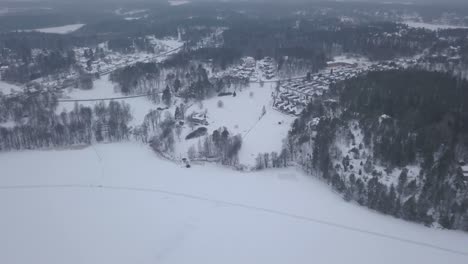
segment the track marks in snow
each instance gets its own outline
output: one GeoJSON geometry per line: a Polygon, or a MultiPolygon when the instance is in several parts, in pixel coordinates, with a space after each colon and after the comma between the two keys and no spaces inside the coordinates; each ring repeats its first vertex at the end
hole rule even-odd
{"type": "MultiPolygon", "coordinates": [[[[230,206],[269,214],[293,219],[301,221],[305,221],[314,224],[323,225],[349,232],[354,232],[382,239],[387,239],[416,246],[428,248],[454,254],[468,257],[468,252],[460,251],[447,248],[420,241],[413,240],[365,229],[359,228],[311,217],[294,214],[278,210],[254,206],[246,204],[232,202],[184,193],[152,188],[132,187],[101,185],[65,184],[61,185],[22,185],[0,186],[0,190],[17,190],[40,189],[54,189],[73,188],[100,189],[116,191],[126,191],[152,193],[160,194],[212,203],[217,206],[230,206]]],[[[170,239],[166,246],[161,249],[157,256],[160,261],[162,259],[181,244],[189,234],[195,231],[196,225],[188,223],[181,229],[176,232],[170,239]]]]}

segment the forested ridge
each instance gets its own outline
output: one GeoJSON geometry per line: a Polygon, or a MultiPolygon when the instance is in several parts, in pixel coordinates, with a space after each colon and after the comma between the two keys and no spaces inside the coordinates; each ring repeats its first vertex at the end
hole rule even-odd
{"type": "Polygon", "coordinates": [[[299,163],[312,174],[319,175],[343,194],[346,199],[353,200],[378,211],[408,220],[431,224],[435,222],[446,228],[451,228],[468,230],[468,185],[460,167],[468,161],[468,85],[466,81],[454,78],[447,74],[414,70],[398,70],[396,71],[371,72],[366,75],[335,84],[331,87],[326,100],[312,102],[294,123],[289,135],[285,151],[291,159],[299,163]]]}

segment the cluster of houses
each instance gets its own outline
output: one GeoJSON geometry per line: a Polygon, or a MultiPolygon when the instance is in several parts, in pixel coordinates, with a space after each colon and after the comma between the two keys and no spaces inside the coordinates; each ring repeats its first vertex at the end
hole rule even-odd
{"type": "Polygon", "coordinates": [[[261,60],[256,61],[253,57],[243,57],[239,65],[233,67],[226,72],[222,74],[227,75],[241,79],[247,80],[251,82],[257,82],[260,80],[269,80],[273,79],[276,75],[276,70],[277,66],[273,58],[269,57],[266,57],[261,60]]]}
{"type": "Polygon", "coordinates": [[[410,65],[409,63],[411,62],[401,61],[386,61],[371,65],[367,70],[368,71],[378,71],[393,70],[398,69],[409,66],[410,65]]]}
{"type": "MultiPolygon", "coordinates": [[[[145,63],[157,61],[161,53],[171,50],[171,46],[160,42],[150,40],[150,43],[153,44],[154,53],[140,52],[125,54],[114,52],[108,49],[105,43],[99,44],[99,48],[105,56],[94,56],[93,60],[91,60],[85,56],[85,52],[89,52],[90,48],[83,47],[75,48],[74,51],[77,64],[87,73],[95,75],[103,75],[108,74],[118,69],[135,64],[139,62],[145,63]]],[[[56,75],[49,78],[45,77],[33,81],[46,88],[58,90],[74,85],[79,77],[79,73],[75,70],[59,76],[56,75]]]]}
{"type": "Polygon", "coordinates": [[[274,98],[274,102],[273,106],[278,110],[285,113],[293,115],[299,115],[303,109],[313,97],[317,97],[323,94],[323,91],[328,88],[327,84],[318,80],[295,79],[297,80],[284,81],[283,83],[280,83],[280,92],[274,98]]]}
{"type": "Polygon", "coordinates": [[[256,76],[254,76],[256,63],[255,59],[251,57],[243,57],[240,64],[230,69],[227,73],[227,75],[228,75],[242,79],[253,81],[257,81],[256,76]]]}
{"type": "Polygon", "coordinates": [[[292,115],[297,116],[301,113],[304,105],[299,105],[298,102],[302,101],[306,101],[303,99],[296,95],[287,93],[283,93],[279,95],[279,96],[274,102],[273,107],[278,110],[284,113],[292,115]]]}
{"type": "Polygon", "coordinates": [[[310,100],[320,97],[328,88],[331,84],[355,77],[366,72],[373,71],[378,71],[396,69],[401,67],[400,63],[390,62],[381,62],[377,64],[367,65],[360,65],[356,63],[342,62],[329,62],[327,68],[319,72],[303,78],[299,78],[292,80],[281,81],[279,88],[279,92],[273,96],[274,100],[273,106],[278,110],[285,113],[295,115],[299,115],[310,100]]]}
{"type": "Polygon", "coordinates": [[[299,115],[311,99],[321,96],[329,87],[332,83],[342,80],[354,77],[362,71],[356,67],[358,65],[341,63],[339,64],[332,64],[326,69],[318,73],[309,76],[305,78],[294,79],[281,82],[279,92],[274,99],[274,107],[278,110],[285,113],[295,115],[299,115]]]}
{"type": "Polygon", "coordinates": [[[259,61],[258,64],[259,68],[263,73],[263,77],[268,80],[274,79],[277,66],[276,66],[273,58],[269,57],[265,57],[265,58],[259,61]]]}
{"type": "Polygon", "coordinates": [[[140,62],[147,63],[155,60],[159,53],[167,50],[162,47],[158,47],[154,47],[155,52],[151,53],[141,52],[126,54],[115,52],[105,49],[105,56],[101,57],[95,56],[94,59],[90,61],[85,55],[85,51],[89,49],[85,48],[77,48],[73,51],[75,51],[77,63],[88,73],[93,73],[106,74],[111,72],[118,68],[120,68],[134,64],[140,62]]]}
{"type": "Polygon", "coordinates": [[[461,161],[460,164],[460,169],[462,174],[465,181],[466,182],[468,182],[468,164],[464,163],[466,162],[461,161]]]}

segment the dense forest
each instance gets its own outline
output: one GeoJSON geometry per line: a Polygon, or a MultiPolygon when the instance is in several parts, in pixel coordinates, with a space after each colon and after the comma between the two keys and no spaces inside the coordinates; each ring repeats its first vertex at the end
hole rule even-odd
{"type": "Polygon", "coordinates": [[[435,222],[446,228],[451,228],[468,230],[468,187],[460,168],[468,159],[468,85],[466,81],[454,78],[447,74],[413,70],[395,71],[371,72],[364,76],[338,83],[331,88],[327,99],[310,103],[307,108],[294,123],[284,151],[290,159],[299,163],[308,171],[321,177],[344,195],[345,199],[352,200],[381,212],[408,220],[431,224],[435,222]]]}

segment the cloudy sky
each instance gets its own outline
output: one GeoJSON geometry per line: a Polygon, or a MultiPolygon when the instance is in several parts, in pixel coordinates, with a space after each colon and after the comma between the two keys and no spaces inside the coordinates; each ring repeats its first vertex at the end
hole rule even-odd
{"type": "MultiPolygon", "coordinates": [[[[468,0],[190,0],[191,2],[210,1],[242,1],[246,2],[251,1],[264,2],[271,1],[280,2],[284,1],[285,3],[290,2],[322,2],[326,1],[347,2],[361,2],[384,3],[404,3],[406,4],[411,3],[426,4],[439,3],[437,4],[446,3],[457,3],[468,4],[468,0]]],[[[61,3],[68,2],[89,2],[90,0],[0,0],[0,3],[10,2],[57,2],[61,3]]],[[[146,2],[166,2],[166,0],[92,0],[98,2],[146,2]]]]}

